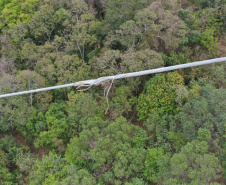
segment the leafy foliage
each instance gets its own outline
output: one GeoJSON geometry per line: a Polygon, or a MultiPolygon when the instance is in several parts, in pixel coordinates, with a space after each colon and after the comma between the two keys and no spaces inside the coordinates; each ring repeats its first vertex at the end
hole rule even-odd
{"type": "Polygon", "coordinates": [[[145,155],[146,151],[142,147],[144,143],[145,132],[138,127],[134,126],[130,124],[123,118],[118,118],[115,122],[107,123],[99,119],[89,119],[87,123],[87,128],[82,131],[79,137],[74,137],[71,141],[66,152],[65,159],[69,162],[77,165],[83,168],[88,167],[94,174],[95,177],[101,175],[100,177],[105,183],[123,181],[137,175],[142,172],[144,165],[145,155]],[[141,136],[141,141],[134,139],[141,136]],[[134,145],[138,147],[133,148],[134,145]],[[96,122],[98,124],[93,124],[96,122]]]}
{"type": "Polygon", "coordinates": [[[209,183],[214,179],[215,179],[217,175],[217,171],[219,170],[219,163],[218,159],[213,155],[215,154],[209,154],[208,151],[208,146],[207,142],[203,141],[191,141],[193,142],[189,143],[182,148],[180,153],[176,154],[173,155],[170,161],[170,173],[172,177],[166,180],[166,184],[168,184],[173,181],[173,182],[182,183],[193,183],[204,184],[209,183]]]}
{"type": "MultiPolygon", "coordinates": [[[[207,86],[202,89],[200,98],[194,99],[186,103],[183,108],[181,112],[175,117],[177,123],[182,123],[183,130],[183,134],[184,138],[190,141],[197,138],[198,133],[198,132],[197,132],[199,128],[205,128],[210,130],[211,132],[212,137],[217,137],[222,138],[225,128],[224,124],[225,122],[225,112],[224,114],[225,106],[225,96],[226,98],[225,91],[222,89],[216,89],[211,86],[207,86]]],[[[206,137],[209,135],[205,133],[206,137]]],[[[201,129],[199,132],[201,133],[201,129]]],[[[202,130],[203,132],[206,130],[202,130]]]]}
{"type": "Polygon", "coordinates": [[[147,155],[145,163],[145,167],[144,176],[145,176],[147,180],[149,180],[153,182],[156,182],[156,176],[158,172],[158,160],[160,155],[163,155],[163,150],[161,149],[151,148],[153,149],[149,149],[147,155]]]}
{"type": "Polygon", "coordinates": [[[149,114],[152,113],[157,113],[161,115],[171,114],[175,114],[177,111],[175,102],[176,94],[173,88],[173,86],[183,84],[183,77],[178,74],[179,73],[173,72],[175,73],[170,73],[158,75],[148,81],[145,88],[144,93],[140,95],[139,100],[138,106],[137,107],[139,118],[142,120],[148,118],[149,114]]]}
{"type": "MultiPolygon", "coordinates": [[[[172,72],[117,80],[97,84],[91,88],[84,86],[67,88],[0,99],[0,184],[65,185],[79,184],[86,185],[104,184],[131,185],[161,184],[168,185],[181,184],[185,185],[198,184],[225,184],[226,165],[225,138],[226,117],[225,112],[226,62],[179,70],[172,72]]],[[[60,84],[65,84],[112,75],[146,70],[203,60],[215,57],[225,56],[226,0],[191,0],[187,1],[171,0],[55,0],[0,0],[0,94],[10,93],[60,84]]]]}
{"type": "Polygon", "coordinates": [[[28,23],[30,20],[36,9],[37,4],[38,6],[39,0],[24,0],[26,1],[20,0],[12,0],[12,1],[5,5],[3,10],[2,11],[1,19],[4,19],[4,23],[3,21],[0,25],[0,29],[4,27],[5,25],[11,28],[12,27],[16,24],[21,22],[26,23],[28,23]]]}

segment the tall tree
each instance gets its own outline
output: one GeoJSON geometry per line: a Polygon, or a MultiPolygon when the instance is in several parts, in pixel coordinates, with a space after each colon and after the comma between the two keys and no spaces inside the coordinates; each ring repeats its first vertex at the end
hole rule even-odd
{"type": "Polygon", "coordinates": [[[106,122],[99,119],[89,119],[87,123],[84,125],[85,129],[80,133],[79,137],[74,137],[71,141],[65,154],[65,158],[69,163],[73,163],[83,168],[86,167],[93,173],[94,177],[99,177],[102,182],[107,183],[123,183],[129,180],[133,177],[138,177],[142,172],[144,168],[144,163],[146,151],[143,147],[144,146],[145,138],[146,133],[138,127],[130,124],[126,120],[126,119],[122,117],[111,123],[106,122]]]}
{"type": "Polygon", "coordinates": [[[39,1],[40,0],[12,0],[10,3],[6,4],[3,10],[2,11],[1,19],[2,24],[0,24],[0,29],[1,29],[6,26],[10,28],[14,26],[16,24],[20,22],[28,23],[32,17],[32,16],[36,10],[36,6],[38,5],[39,1]]]}
{"type": "Polygon", "coordinates": [[[143,94],[141,94],[139,98],[139,102],[137,107],[139,119],[144,120],[151,114],[152,114],[156,113],[162,115],[174,114],[178,112],[177,107],[175,101],[176,96],[175,89],[172,87],[178,85],[185,83],[183,81],[183,77],[176,72],[171,72],[173,73],[159,74],[155,75],[155,77],[150,79],[146,84],[146,86],[143,94]]]}
{"type": "MultiPolygon", "coordinates": [[[[35,114],[35,110],[34,107],[29,106],[28,102],[24,97],[20,96],[21,97],[15,97],[0,99],[0,132],[4,132],[12,130],[15,128],[19,125],[23,124],[31,117],[35,114]]],[[[21,90],[21,86],[24,84],[19,79],[14,76],[12,76],[7,74],[0,78],[0,94],[16,92],[20,90],[21,90]]]]}

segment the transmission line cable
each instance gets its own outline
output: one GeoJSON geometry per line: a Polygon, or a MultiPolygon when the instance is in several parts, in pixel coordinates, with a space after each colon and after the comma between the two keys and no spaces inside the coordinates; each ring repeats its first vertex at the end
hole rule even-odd
{"type": "Polygon", "coordinates": [[[55,86],[26,91],[18,92],[7,94],[0,95],[0,98],[3,98],[15,96],[26,94],[34,93],[39,92],[51,90],[63,88],[77,86],[79,90],[80,87],[88,87],[87,89],[91,88],[94,84],[95,86],[107,81],[113,81],[119,79],[134,77],[146,75],[150,74],[159,73],[170,71],[187,68],[205,65],[222,62],[226,61],[226,57],[222,57],[222,58],[211,59],[207,60],[194,62],[190,63],[183,64],[171,66],[158,68],[157,69],[153,69],[141,71],[128,73],[118,74],[113,76],[109,76],[101,77],[96,79],[92,79],[84,81],[81,81],[73,83],[62,85],[55,86]]]}

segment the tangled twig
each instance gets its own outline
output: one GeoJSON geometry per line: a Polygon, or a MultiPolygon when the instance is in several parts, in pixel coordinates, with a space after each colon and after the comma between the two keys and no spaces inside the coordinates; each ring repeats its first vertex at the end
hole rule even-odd
{"type": "Polygon", "coordinates": [[[106,115],[108,111],[110,106],[109,104],[108,95],[114,81],[114,79],[112,79],[112,81],[110,85],[108,86],[107,87],[107,92],[105,95],[106,89],[105,87],[104,95],[106,99],[107,103],[107,108],[105,112],[106,115]]]}
{"type": "Polygon", "coordinates": [[[102,81],[94,83],[95,84],[87,84],[83,83],[76,88],[77,91],[86,91],[90,89],[93,85],[97,86],[102,85],[106,87],[104,89],[104,96],[106,99],[107,104],[107,108],[105,112],[106,115],[108,111],[110,106],[109,103],[108,97],[109,93],[110,90],[113,84],[114,80],[114,78],[113,78],[111,83],[109,85],[105,86],[105,83],[105,82],[102,81]],[[84,89],[79,89],[81,88],[84,87],[88,87],[84,89]]]}
{"type": "Polygon", "coordinates": [[[75,89],[78,91],[86,91],[92,87],[94,85],[86,85],[84,84],[79,86],[75,89]],[[79,89],[82,87],[88,87],[84,89],[79,89]]]}

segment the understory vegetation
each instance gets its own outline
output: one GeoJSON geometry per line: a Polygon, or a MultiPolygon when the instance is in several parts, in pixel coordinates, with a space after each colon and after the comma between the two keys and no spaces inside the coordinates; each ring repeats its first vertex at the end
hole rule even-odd
{"type": "MultiPolygon", "coordinates": [[[[226,62],[156,74],[118,80],[114,81],[106,99],[104,92],[112,81],[99,84],[85,91],[79,91],[74,87],[0,99],[0,185],[7,185],[111,185],[146,185],[150,184],[169,185],[213,185],[226,184],[226,62]]],[[[187,63],[226,56],[226,0],[59,0],[0,0],[0,94],[15,92],[69,83],[101,77],[187,63]]]]}

